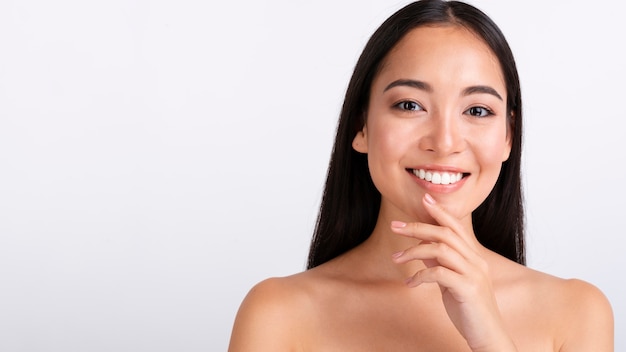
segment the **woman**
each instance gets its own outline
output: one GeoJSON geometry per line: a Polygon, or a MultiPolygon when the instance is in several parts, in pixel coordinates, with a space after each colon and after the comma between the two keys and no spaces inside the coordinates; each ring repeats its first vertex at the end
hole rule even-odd
{"type": "Polygon", "coordinates": [[[290,277],[269,279],[256,285],[244,300],[236,318],[229,351],[613,351],[613,319],[610,305],[600,290],[581,280],[563,280],[525,267],[522,198],[520,176],[522,116],[520,88],[514,58],[500,30],[486,15],[469,5],[452,1],[429,0],[412,3],[391,16],[372,36],[357,63],[345,97],[319,217],[311,247],[308,270],[290,277]]]}

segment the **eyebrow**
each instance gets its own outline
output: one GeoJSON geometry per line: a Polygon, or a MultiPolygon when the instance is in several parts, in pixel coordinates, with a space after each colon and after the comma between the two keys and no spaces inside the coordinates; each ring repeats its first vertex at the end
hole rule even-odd
{"type": "MultiPolygon", "coordinates": [[[[422,81],[417,80],[405,79],[399,79],[388,84],[383,91],[383,93],[395,87],[401,86],[405,86],[414,88],[428,92],[432,92],[433,88],[427,83],[422,81]]],[[[466,87],[461,94],[464,96],[475,94],[489,94],[494,96],[503,102],[503,99],[499,93],[493,88],[489,86],[481,85],[466,87]]]]}
{"type": "Polygon", "coordinates": [[[395,87],[402,86],[406,86],[429,92],[433,91],[432,87],[429,84],[422,81],[407,79],[400,79],[390,83],[383,91],[384,92],[385,92],[395,87]]]}
{"type": "Polygon", "coordinates": [[[494,96],[500,100],[503,101],[503,99],[499,93],[493,88],[488,86],[480,85],[476,86],[471,86],[464,89],[462,95],[467,96],[467,95],[476,94],[489,94],[494,96]]]}

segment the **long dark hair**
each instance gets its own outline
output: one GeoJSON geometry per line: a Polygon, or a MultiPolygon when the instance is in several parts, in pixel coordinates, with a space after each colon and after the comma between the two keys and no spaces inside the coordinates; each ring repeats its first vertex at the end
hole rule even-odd
{"type": "Polygon", "coordinates": [[[368,104],[371,85],[380,68],[381,63],[393,47],[412,29],[425,25],[448,24],[464,26],[483,39],[497,57],[502,69],[507,91],[507,110],[509,119],[512,147],[508,160],[504,162],[498,179],[492,191],[484,201],[472,214],[474,230],[478,240],[486,247],[520,264],[525,264],[524,227],[524,217],[521,181],[522,111],[520,83],[513,55],[503,34],[492,20],[485,14],[471,5],[456,1],[425,0],[409,4],[388,18],[375,32],[366,45],[356,65],[347,89],[337,129],[336,138],[329,165],[324,193],[310,249],[307,268],[313,268],[334,258],[357,246],[368,238],[375,227],[381,202],[381,195],[374,185],[368,170],[367,155],[356,152],[352,147],[352,141],[365,124],[365,114],[368,104]]]}

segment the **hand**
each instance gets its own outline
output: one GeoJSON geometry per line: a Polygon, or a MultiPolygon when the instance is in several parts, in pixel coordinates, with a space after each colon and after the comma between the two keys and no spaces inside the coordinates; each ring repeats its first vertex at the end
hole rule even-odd
{"type": "Polygon", "coordinates": [[[461,222],[438,204],[430,195],[426,194],[423,200],[425,208],[439,225],[432,225],[424,223],[405,223],[394,221],[391,228],[395,233],[420,240],[420,244],[393,255],[393,260],[399,264],[415,260],[422,260],[426,267],[407,280],[408,287],[416,287],[424,283],[437,283],[441,290],[443,302],[448,315],[458,330],[466,340],[473,351],[499,351],[516,350],[504,328],[491,283],[488,263],[479,255],[477,242],[471,240],[475,238],[472,228],[465,228],[461,222]]]}

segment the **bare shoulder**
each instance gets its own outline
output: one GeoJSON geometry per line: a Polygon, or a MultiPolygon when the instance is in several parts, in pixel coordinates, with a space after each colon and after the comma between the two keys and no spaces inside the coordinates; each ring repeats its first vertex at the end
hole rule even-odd
{"type": "Polygon", "coordinates": [[[614,325],[612,308],[607,298],[600,289],[588,282],[577,279],[565,279],[554,276],[513,263],[509,268],[506,287],[517,287],[511,291],[516,293],[510,296],[519,302],[518,308],[529,314],[522,314],[532,321],[554,332],[554,343],[558,350],[563,352],[580,351],[613,351],[614,337],[614,325]]]}
{"type": "Polygon", "coordinates": [[[612,308],[607,298],[599,288],[588,282],[578,279],[564,279],[531,269],[527,269],[527,275],[530,289],[534,290],[535,294],[534,299],[543,299],[552,306],[559,310],[561,320],[569,321],[569,330],[571,331],[577,326],[582,326],[586,325],[599,327],[601,322],[606,328],[606,323],[613,323],[612,308]]]}
{"type": "Polygon", "coordinates": [[[563,313],[564,326],[561,331],[564,337],[561,351],[614,351],[614,321],[612,308],[606,296],[595,286],[587,282],[576,279],[562,280],[560,294],[564,306],[568,308],[563,313]]]}
{"type": "Polygon", "coordinates": [[[299,351],[306,342],[307,321],[311,318],[313,310],[311,291],[307,288],[312,286],[310,273],[304,272],[292,276],[267,279],[255,285],[249,292],[243,301],[236,316],[228,352],[245,351],[299,351]]]}

